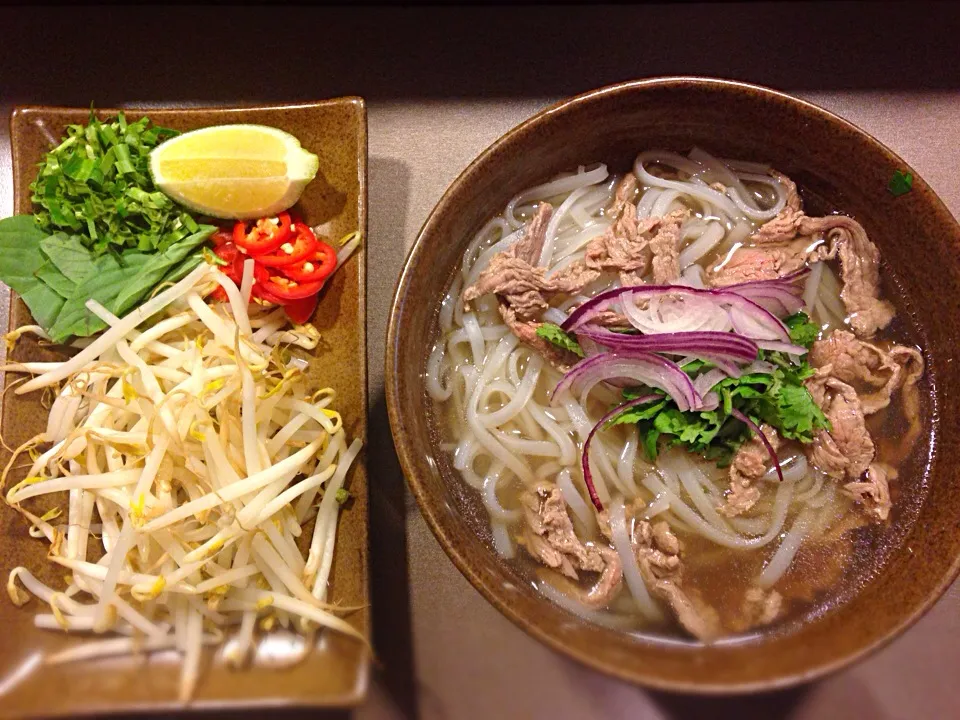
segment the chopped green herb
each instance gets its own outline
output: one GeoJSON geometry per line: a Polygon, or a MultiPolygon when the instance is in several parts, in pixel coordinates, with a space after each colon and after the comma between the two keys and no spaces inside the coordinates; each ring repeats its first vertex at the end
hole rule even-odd
{"type": "MultiPolygon", "coordinates": [[[[783,353],[761,353],[761,358],[776,366],[771,373],[749,373],[738,378],[726,377],[711,388],[720,396],[720,405],[712,411],[680,411],[671,399],[664,397],[626,410],[609,421],[607,427],[620,424],[637,424],[644,453],[651,462],[656,459],[661,441],[668,446],[679,445],[723,466],[728,465],[736,451],[750,436],[749,428],[731,414],[734,408],[758,424],[766,423],[776,428],[782,437],[805,443],[811,442],[819,428],[830,428],[829,423],[802,382],[814,373],[807,363],[796,365],[783,353]]],[[[635,399],[651,392],[658,394],[663,392],[642,387],[624,389],[622,393],[626,400],[635,399]]],[[[690,362],[683,369],[694,376],[706,366],[690,362]]],[[[793,324],[800,328],[802,318],[798,318],[793,324]]]]}
{"type": "Polygon", "coordinates": [[[351,495],[349,491],[344,488],[341,488],[336,491],[335,498],[338,504],[344,504],[350,499],[351,495]]]}
{"type": "Polygon", "coordinates": [[[809,349],[813,343],[819,338],[820,329],[818,326],[810,322],[809,317],[805,313],[801,311],[784,319],[783,321],[789,331],[791,340],[794,344],[802,346],[809,349]]]}
{"type": "Polygon", "coordinates": [[[202,261],[200,246],[217,228],[199,223],[154,186],[148,167],[149,151],[178,132],[154,126],[146,117],[129,124],[121,112],[116,119],[100,121],[92,111],[87,125],[70,125],[60,145],[45,155],[35,182],[30,186],[36,210],[34,216],[19,216],[0,221],[0,278],[20,294],[38,323],[59,343],[73,336],[88,336],[104,328],[105,324],[85,307],[88,300],[95,299],[116,315],[122,315],[142,301],[157,286],[183,277],[202,261]]]}
{"type": "Polygon", "coordinates": [[[887,187],[893,196],[900,196],[906,194],[912,189],[914,179],[912,173],[896,170],[887,187]]]}
{"type": "Polygon", "coordinates": [[[651,401],[651,403],[632,407],[611,419],[607,422],[605,427],[608,428],[620,424],[634,424],[655,417],[666,405],[667,399],[651,401]]]}
{"type": "Polygon", "coordinates": [[[537,329],[536,333],[538,337],[542,338],[563,349],[572,352],[581,357],[584,357],[584,352],[574,337],[565,331],[558,325],[551,323],[543,323],[537,329]]]}
{"type": "Polygon", "coordinates": [[[714,367],[711,363],[698,359],[695,359],[687,363],[680,367],[689,377],[694,377],[702,371],[714,367]]]}
{"type": "Polygon", "coordinates": [[[622,397],[626,400],[634,400],[648,394],[657,394],[664,395],[665,393],[661,390],[656,388],[650,389],[644,386],[639,387],[631,387],[625,388],[621,391],[622,397]]]}
{"type": "Polygon", "coordinates": [[[37,178],[30,187],[33,201],[38,208],[35,216],[38,226],[48,234],[62,232],[75,237],[96,256],[127,249],[164,250],[196,232],[198,227],[192,216],[155,187],[148,169],[148,155],[161,141],[179,134],[173,130],[153,126],[146,117],[129,124],[121,112],[116,119],[101,121],[92,112],[87,126],[70,125],[60,145],[45,156],[37,178]]]}
{"type": "MultiPolygon", "coordinates": [[[[622,396],[625,400],[633,400],[649,394],[665,395],[664,391],[658,388],[650,388],[645,386],[624,388],[621,392],[622,396]]],[[[713,364],[698,359],[694,359],[680,367],[684,372],[692,378],[694,378],[703,371],[713,368],[713,364]]]]}
{"type": "Polygon", "coordinates": [[[654,462],[657,456],[660,433],[654,426],[653,423],[640,423],[638,426],[644,454],[650,462],[654,462]]]}

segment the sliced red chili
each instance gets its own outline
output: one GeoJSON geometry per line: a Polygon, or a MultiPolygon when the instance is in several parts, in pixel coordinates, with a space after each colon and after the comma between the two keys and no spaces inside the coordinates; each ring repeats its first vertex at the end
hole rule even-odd
{"type": "Polygon", "coordinates": [[[233,230],[233,240],[236,245],[250,255],[256,257],[262,254],[273,252],[287,241],[291,237],[292,223],[289,213],[278,213],[277,218],[260,218],[251,228],[246,221],[237,221],[233,230]]]}
{"type": "Polygon", "coordinates": [[[233,241],[229,241],[217,245],[214,249],[214,254],[221,259],[229,263],[232,263],[238,254],[237,246],[231,242],[233,241]]]}
{"type": "Polygon", "coordinates": [[[236,246],[232,242],[228,242],[214,248],[214,254],[228,264],[219,266],[220,270],[229,277],[236,283],[240,282],[242,277],[243,257],[236,246]]]}
{"type": "MultiPolygon", "coordinates": [[[[218,268],[239,287],[242,285],[244,263],[252,258],[240,252],[234,243],[229,242],[215,248],[214,252],[219,258],[227,263],[218,268]]],[[[253,295],[257,296],[255,291],[258,285],[270,280],[268,269],[260,265],[254,260],[254,274],[253,295]]],[[[222,287],[217,287],[208,297],[217,301],[227,301],[227,296],[222,287]]],[[[269,298],[269,302],[278,302],[273,298],[269,298]]]]}
{"type": "Polygon", "coordinates": [[[293,300],[284,306],[287,317],[294,323],[301,325],[309,321],[312,317],[318,303],[318,295],[315,294],[304,298],[293,300]]]}
{"type": "Polygon", "coordinates": [[[222,228],[214,233],[211,237],[212,244],[217,247],[233,241],[232,231],[222,228]]]}
{"type": "MultiPolygon", "coordinates": [[[[231,242],[225,242],[214,247],[214,253],[218,258],[226,263],[225,265],[219,265],[218,268],[235,282],[239,282],[236,261],[239,254],[235,245],[231,242]]],[[[218,285],[208,296],[209,299],[218,302],[226,302],[228,298],[223,288],[218,285]]]]}
{"type": "Polygon", "coordinates": [[[257,261],[268,267],[285,267],[297,264],[311,256],[317,246],[317,240],[311,229],[303,223],[295,222],[293,226],[293,236],[288,242],[280,245],[275,252],[261,254],[256,256],[257,261]]]}
{"type": "Polygon", "coordinates": [[[279,275],[271,275],[261,289],[285,303],[315,295],[323,287],[323,282],[316,282],[300,283],[279,275]]]}
{"type": "Polygon", "coordinates": [[[268,303],[276,305],[283,305],[286,304],[279,299],[265,291],[262,284],[258,283],[255,283],[252,290],[253,297],[268,303]]]}
{"type": "Polygon", "coordinates": [[[283,275],[299,282],[322,282],[335,270],[337,261],[336,253],[332,247],[322,240],[318,240],[316,249],[313,254],[302,262],[295,265],[282,268],[283,275]]]}

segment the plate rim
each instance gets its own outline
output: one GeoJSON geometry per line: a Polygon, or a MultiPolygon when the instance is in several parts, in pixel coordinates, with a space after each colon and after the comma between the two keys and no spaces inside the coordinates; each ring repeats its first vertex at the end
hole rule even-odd
{"type": "MultiPolygon", "coordinates": [[[[358,95],[347,95],[318,100],[285,102],[247,103],[226,102],[221,104],[178,102],[168,103],[130,102],[94,109],[98,117],[114,116],[119,112],[141,112],[147,117],[152,111],[181,116],[198,112],[231,113],[322,109],[326,107],[354,107],[356,131],[349,134],[357,160],[357,223],[363,241],[354,256],[357,263],[357,331],[359,387],[358,431],[355,436],[364,443],[357,459],[363,470],[366,495],[366,503],[362,536],[359,540],[364,547],[362,586],[365,604],[358,612],[362,616],[368,643],[373,643],[370,546],[370,497],[371,487],[368,462],[369,446],[369,366],[367,337],[368,185],[369,145],[366,99],[358,95]]],[[[295,697],[267,693],[255,699],[205,698],[195,699],[183,704],[172,697],[168,700],[123,700],[119,702],[93,703],[78,709],[54,710],[48,717],[91,717],[106,713],[187,711],[192,712],[226,711],[243,708],[262,710],[281,708],[348,709],[357,707],[365,701],[369,691],[372,653],[368,650],[362,652],[357,664],[352,687],[344,693],[332,696],[307,695],[295,697]]],[[[17,125],[31,115],[40,113],[79,114],[89,113],[91,108],[75,106],[27,103],[13,105],[8,121],[11,164],[13,215],[30,187],[21,187],[22,164],[30,162],[17,151],[18,138],[17,125]]],[[[9,287],[7,331],[12,331],[13,311],[21,295],[9,287]]],[[[0,396],[0,428],[5,414],[5,404],[0,396]]],[[[7,373],[3,372],[1,389],[6,386],[7,373]]]]}

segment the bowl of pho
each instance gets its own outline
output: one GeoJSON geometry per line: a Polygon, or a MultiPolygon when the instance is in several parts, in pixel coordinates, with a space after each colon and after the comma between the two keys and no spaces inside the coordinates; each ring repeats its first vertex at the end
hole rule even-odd
{"type": "Polygon", "coordinates": [[[903,160],[854,125],[813,105],[769,89],[716,79],[672,78],[627,83],[587,93],[546,109],[494,143],[454,181],[428,219],[406,262],[395,296],[388,341],[387,402],[398,453],[412,491],[441,545],[473,585],[516,624],[550,646],[606,673],[657,688],[722,693],[782,687],[811,679],[861,658],[905,629],[932,605],[957,574],[960,545],[956,443],[960,370],[950,361],[959,315],[948,299],[960,282],[960,228],[937,196],[903,160]]]}

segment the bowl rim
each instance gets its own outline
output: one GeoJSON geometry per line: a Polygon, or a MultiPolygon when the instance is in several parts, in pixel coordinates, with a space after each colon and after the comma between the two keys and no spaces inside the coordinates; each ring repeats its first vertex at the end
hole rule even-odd
{"type": "MultiPolygon", "coordinates": [[[[592,654],[579,652],[526,618],[500,599],[496,591],[475,572],[448,534],[444,522],[415,470],[413,444],[401,420],[397,337],[400,311],[405,301],[414,269],[425,250],[424,238],[431,232],[440,212],[465,183],[503,147],[547,122],[554,116],[609,95],[645,89],[696,88],[749,91],[766,99],[774,99],[816,115],[853,133],[904,170],[919,178],[915,170],[896,153],[872,135],[852,122],[814,103],[766,86],[735,80],[703,76],[679,75],[654,77],[609,84],[556,102],[542,109],[501,135],[470,162],[450,184],[428,215],[407,255],[395,286],[388,323],[385,362],[385,394],[391,433],[404,476],[422,514],[441,547],[461,573],[480,594],[516,626],[554,651],[592,669],[628,682],[655,690],[719,696],[781,690],[810,682],[840,670],[868,657],[885,647],[911,627],[935,605],[960,574],[960,554],[927,596],[913,611],[875,640],[850,652],[806,670],[765,680],[742,683],[711,683],[643,677],[601,660],[592,654]]],[[[930,198],[957,226],[957,221],[938,195],[930,188],[930,198]]]]}

